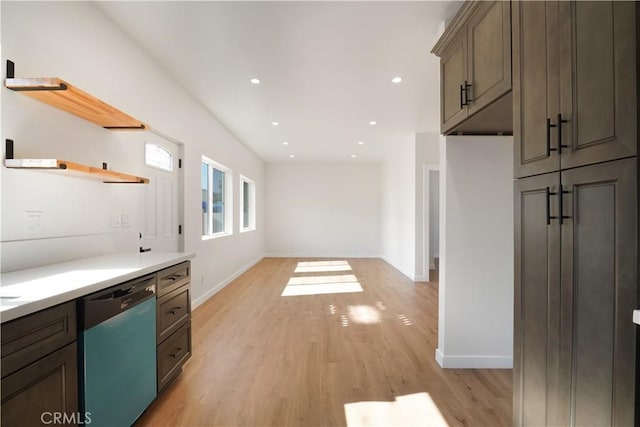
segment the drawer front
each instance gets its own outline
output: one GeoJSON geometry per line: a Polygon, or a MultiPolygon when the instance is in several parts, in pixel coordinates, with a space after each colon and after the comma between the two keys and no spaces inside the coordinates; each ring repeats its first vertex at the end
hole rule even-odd
{"type": "Polygon", "coordinates": [[[190,290],[189,285],[185,285],[169,293],[158,299],[157,304],[157,342],[159,343],[163,341],[190,318],[190,290]]]}
{"type": "Polygon", "coordinates": [[[76,304],[74,300],[3,324],[1,330],[1,368],[3,377],[76,340],[77,333],[76,322],[76,304]]]}
{"type": "Polygon", "coordinates": [[[190,282],[190,260],[157,272],[157,287],[156,289],[158,297],[160,297],[190,282]]]}
{"type": "Polygon", "coordinates": [[[182,366],[191,356],[191,326],[190,321],[181,327],[172,335],[166,339],[163,343],[158,346],[157,361],[158,377],[158,392],[162,391],[181,371],[182,366]]]}

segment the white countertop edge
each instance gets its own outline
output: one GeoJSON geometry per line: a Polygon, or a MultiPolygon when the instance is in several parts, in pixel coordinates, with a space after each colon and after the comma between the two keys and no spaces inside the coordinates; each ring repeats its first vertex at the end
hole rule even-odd
{"type": "Polygon", "coordinates": [[[89,271],[94,266],[99,269],[123,266],[127,271],[123,273],[117,271],[95,280],[91,278],[77,281],[77,283],[66,285],[58,292],[29,300],[14,299],[4,300],[0,298],[0,323],[4,323],[84,296],[104,289],[186,261],[195,258],[195,254],[183,252],[163,253],[150,253],[112,254],[89,258],[0,274],[0,296],[19,294],[34,287],[31,283],[37,282],[39,286],[55,285],[60,276],[78,269],[82,271],[89,271]]]}

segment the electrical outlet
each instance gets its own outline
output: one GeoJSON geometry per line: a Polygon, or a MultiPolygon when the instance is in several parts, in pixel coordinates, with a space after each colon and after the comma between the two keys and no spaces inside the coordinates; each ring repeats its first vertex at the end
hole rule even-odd
{"type": "Polygon", "coordinates": [[[121,214],[119,213],[112,213],[111,216],[111,227],[114,228],[120,228],[121,226],[121,214]]]}

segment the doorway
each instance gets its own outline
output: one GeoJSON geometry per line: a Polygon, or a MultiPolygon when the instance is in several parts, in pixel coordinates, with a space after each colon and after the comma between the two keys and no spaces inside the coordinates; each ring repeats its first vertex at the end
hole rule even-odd
{"type": "Polygon", "coordinates": [[[423,256],[425,257],[424,264],[428,269],[426,276],[429,281],[438,281],[438,265],[440,240],[439,233],[440,224],[439,220],[440,202],[439,204],[440,173],[438,164],[432,164],[425,164],[423,172],[424,178],[423,193],[424,207],[423,241],[424,245],[423,256]]]}

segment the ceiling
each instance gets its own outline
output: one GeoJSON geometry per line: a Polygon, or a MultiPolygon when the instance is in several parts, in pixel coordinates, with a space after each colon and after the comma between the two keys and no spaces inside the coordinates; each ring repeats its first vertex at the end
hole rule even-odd
{"type": "Polygon", "coordinates": [[[98,7],[145,50],[180,84],[256,154],[266,161],[378,161],[397,145],[414,139],[417,132],[439,133],[439,75],[437,58],[429,52],[436,41],[443,22],[447,22],[461,6],[462,2],[241,2],[97,2],[98,7]],[[399,85],[391,82],[396,75],[404,79],[399,85]],[[251,84],[251,78],[260,78],[260,84],[251,84]]]}

